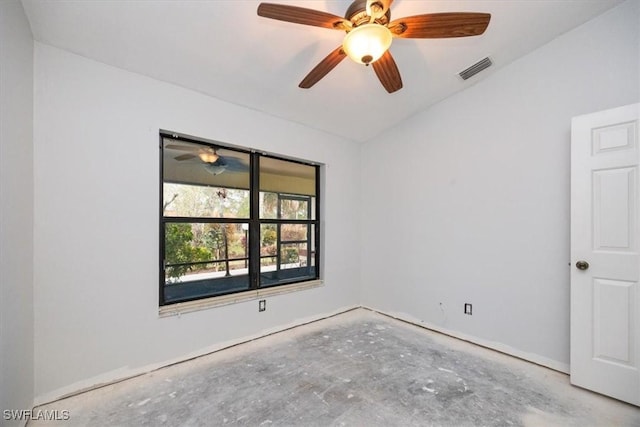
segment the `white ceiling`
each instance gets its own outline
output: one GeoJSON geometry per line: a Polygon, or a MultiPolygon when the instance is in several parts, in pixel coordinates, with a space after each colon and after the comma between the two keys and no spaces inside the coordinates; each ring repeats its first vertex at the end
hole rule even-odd
{"type": "MultiPolygon", "coordinates": [[[[282,22],[258,17],[256,11],[259,1],[248,0],[184,1],[46,0],[22,0],[36,40],[118,67],[182,86],[220,99],[358,141],[365,141],[406,118],[485,78],[498,69],[623,1],[620,0],[396,0],[391,7],[392,19],[426,13],[453,11],[487,12],[492,14],[491,23],[483,36],[455,39],[395,39],[391,49],[402,76],[404,89],[389,95],[381,86],[372,69],[346,59],[310,90],[299,89],[297,85],[314,66],[342,42],[343,34],[339,31],[282,22]],[[465,82],[456,74],[486,56],[490,56],[496,65],[465,82]]],[[[270,2],[316,9],[343,16],[351,0],[305,1],[270,0],[270,2]]]]}

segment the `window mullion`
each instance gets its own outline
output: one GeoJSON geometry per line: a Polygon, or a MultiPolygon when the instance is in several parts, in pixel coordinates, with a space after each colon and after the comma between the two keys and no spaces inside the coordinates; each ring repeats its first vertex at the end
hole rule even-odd
{"type": "Polygon", "coordinates": [[[257,289],[259,286],[259,280],[261,260],[260,255],[260,223],[259,219],[260,213],[260,184],[259,180],[260,164],[260,156],[256,153],[252,153],[250,159],[250,209],[249,232],[249,263],[250,289],[257,289]]]}
{"type": "Polygon", "coordinates": [[[276,218],[279,220],[276,224],[276,271],[280,271],[281,267],[281,253],[282,239],[281,228],[282,208],[282,201],[283,199],[280,193],[277,193],[277,213],[276,218]]]}
{"type": "Polygon", "coordinates": [[[315,166],[315,220],[317,221],[314,229],[315,231],[315,240],[314,244],[315,258],[315,272],[316,278],[320,277],[320,252],[321,242],[320,237],[321,236],[320,229],[320,217],[321,210],[320,212],[321,193],[320,195],[321,187],[319,173],[319,166],[315,166]]]}
{"type": "Polygon", "coordinates": [[[159,231],[160,239],[159,250],[159,305],[161,306],[165,304],[164,286],[165,286],[165,234],[164,211],[164,194],[163,190],[164,186],[164,171],[163,148],[163,137],[161,133],[159,141],[159,160],[160,166],[159,171],[160,175],[159,192],[159,231]]]}

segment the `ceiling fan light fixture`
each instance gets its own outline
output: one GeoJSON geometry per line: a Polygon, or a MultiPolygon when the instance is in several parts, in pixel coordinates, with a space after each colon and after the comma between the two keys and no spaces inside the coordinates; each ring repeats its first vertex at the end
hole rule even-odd
{"type": "Polygon", "coordinates": [[[385,26],[375,23],[369,23],[357,27],[350,31],[345,37],[343,43],[343,50],[352,60],[358,63],[367,65],[376,61],[387,51],[392,42],[392,35],[389,29],[385,26]]]}
{"type": "Polygon", "coordinates": [[[203,162],[208,163],[213,163],[217,161],[219,157],[215,152],[201,152],[198,156],[203,162]]]}

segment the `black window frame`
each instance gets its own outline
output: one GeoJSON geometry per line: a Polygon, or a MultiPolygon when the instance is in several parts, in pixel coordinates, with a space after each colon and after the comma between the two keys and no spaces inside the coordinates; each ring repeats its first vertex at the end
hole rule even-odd
{"type": "MultiPolygon", "coordinates": [[[[159,163],[160,167],[159,196],[159,307],[165,306],[261,289],[267,289],[320,279],[321,237],[320,231],[321,205],[320,165],[316,163],[293,159],[256,150],[160,130],[159,141],[159,163]],[[249,190],[250,218],[185,217],[164,215],[164,138],[216,148],[225,148],[246,154],[250,156],[249,175],[250,183],[249,190]],[[165,298],[166,277],[165,272],[165,235],[166,225],[172,223],[193,223],[248,224],[247,260],[249,284],[248,289],[234,290],[209,295],[197,296],[170,301],[165,298]],[[308,229],[307,236],[307,257],[313,256],[313,275],[298,279],[284,280],[276,284],[262,285],[261,280],[261,239],[260,233],[262,224],[277,224],[277,270],[280,270],[280,245],[289,241],[282,242],[280,230],[282,224],[306,224],[308,229]],[[315,207],[311,201],[311,196],[286,193],[278,193],[277,218],[260,218],[260,158],[270,158],[315,167],[315,207]],[[280,218],[281,205],[281,194],[286,199],[300,200],[309,199],[306,219],[292,219],[280,218]],[[311,242],[315,243],[312,249],[311,242]]],[[[225,259],[216,262],[230,261],[229,254],[225,254],[225,259]]]]}

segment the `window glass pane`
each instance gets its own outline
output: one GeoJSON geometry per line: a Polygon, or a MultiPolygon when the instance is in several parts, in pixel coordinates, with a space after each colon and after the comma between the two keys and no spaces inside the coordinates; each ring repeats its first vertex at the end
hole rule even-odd
{"type": "Polygon", "coordinates": [[[316,279],[314,225],[302,224],[262,224],[261,229],[261,257],[260,286],[265,287],[305,280],[316,279]]]}
{"type": "Polygon", "coordinates": [[[276,224],[262,224],[260,228],[261,228],[260,244],[260,251],[261,257],[272,257],[277,254],[278,234],[278,229],[276,224]]]}
{"type": "Polygon", "coordinates": [[[165,217],[204,217],[227,218],[249,218],[250,200],[248,190],[213,187],[207,187],[199,185],[193,185],[169,183],[165,183],[163,187],[163,213],[165,217]]]}
{"type": "Polygon", "coordinates": [[[265,219],[276,219],[278,216],[278,209],[279,199],[277,193],[267,192],[260,192],[260,218],[265,219]]]}
{"type": "Polygon", "coordinates": [[[307,254],[307,243],[287,243],[281,245],[281,261],[280,268],[294,268],[306,266],[307,254]]]}
{"type": "Polygon", "coordinates": [[[310,219],[311,196],[304,197],[286,196],[287,195],[281,197],[280,204],[280,218],[285,219],[310,219]]]}
{"type": "Polygon", "coordinates": [[[311,196],[286,194],[282,193],[260,192],[260,219],[315,219],[315,197],[311,196]]]}
{"type": "Polygon", "coordinates": [[[298,196],[306,196],[299,199],[304,200],[315,196],[316,186],[316,167],[295,162],[267,157],[260,157],[260,164],[261,218],[277,218],[278,209],[282,210],[280,218],[288,218],[305,219],[309,218],[310,206],[305,206],[293,197],[298,196]],[[282,200],[289,198],[292,200],[283,204],[282,200]]]}
{"type": "Polygon", "coordinates": [[[281,239],[283,242],[296,241],[306,241],[308,237],[308,224],[281,224],[281,239]]]}
{"type": "Polygon", "coordinates": [[[165,223],[165,249],[164,253],[165,267],[165,301],[171,302],[249,289],[248,263],[247,254],[248,224],[216,223],[165,223]]]}
{"type": "Polygon", "coordinates": [[[163,175],[164,183],[171,183],[220,188],[249,190],[250,184],[250,154],[226,148],[218,147],[213,145],[192,143],[163,137],[163,175]]]}

